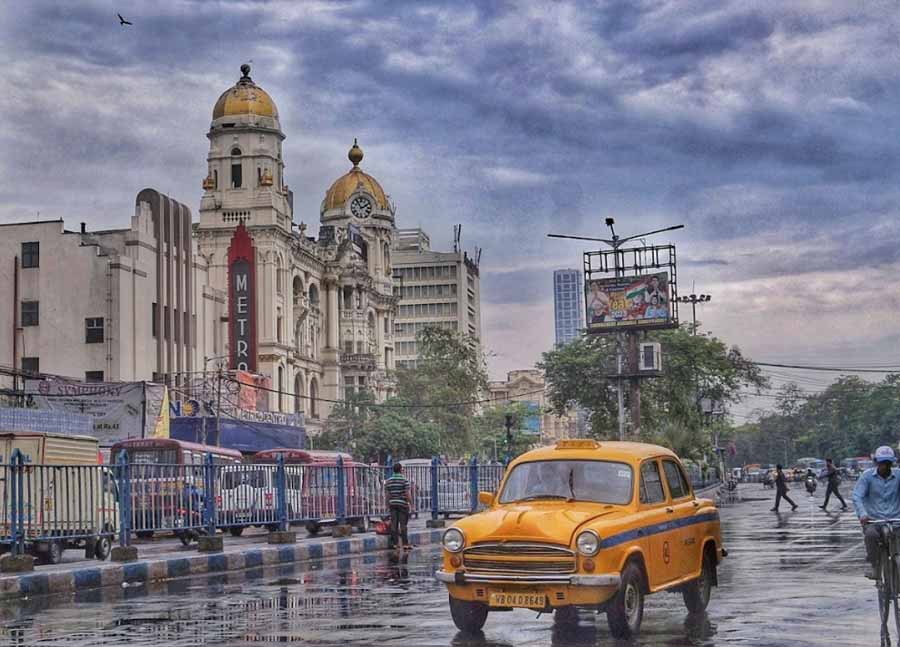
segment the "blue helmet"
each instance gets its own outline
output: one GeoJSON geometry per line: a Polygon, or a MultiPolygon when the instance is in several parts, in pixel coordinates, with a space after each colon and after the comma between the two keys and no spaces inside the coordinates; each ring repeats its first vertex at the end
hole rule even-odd
{"type": "Polygon", "coordinates": [[[893,463],[896,462],[896,458],[894,450],[889,446],[882,446],[877,448],[874,455],[874,459],[876,463],[887,462],[893,463]]]}

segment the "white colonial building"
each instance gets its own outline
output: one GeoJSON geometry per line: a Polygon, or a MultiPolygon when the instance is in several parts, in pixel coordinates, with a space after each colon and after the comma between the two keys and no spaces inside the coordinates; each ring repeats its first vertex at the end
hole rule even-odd
{"type": "Polygon", "coordinates": [[[119,381],[172,379],[173,384],[203,365],[203,357],[221,353],[224,341],[217,323],[225,313],[225,295],[209,287],[206,263],[196,252],[196,243],[192,238],[190,208],[149,188],[137,195],[134,215],[128,228],[88,232],[83,224],[78,232],[66,230],[62,220],[0,224],[0,255],[6,279],[0,283],[0,300],[15,307],[0,309],[0,365],[33,373],[49,373],[93,381],[119,381]]]}
{"type": "Polygon", "coordinates": [[[392,291],[391,247],[394,235],[394,206],[378,182],[360,169],[364,151],[354,142],[348,157],[353,166],[328,189],[321,204],[318,240],[307,236],[305,223],[294,224],[293,197],[284,177],[282,146],[284,138],[274,100],[249,78],[249,66],[244,65],[239,81],[216,101],[209,133],[208,175],[204,180],[199,223],[194,228],[200,254],[209,267],[212,287],[228,292],[228,251],[238,223],[243,223],[253,240],[256,260],[256,289],[257,371],[270,376],[276,393],[270,404],[275,411],[304,411],[310,423],[328,415],[333,403],[352,391],[367,389],[380,400],[390,395],[394,386],[389,374],[394,367],[392,330],[396,304],[392,291]]]}
{"type": "Polygon", "coordinates": [[[273,98],[251,80],[246,64],[237,83],[222,94],[213,108],[205,179],[197,223],[186,206],[149,189],[139,192],[130,228],[103,232],[67,232],[61,221],[0,225],[0,260],[4,266],[0,298],[16,305],[0,317],[0,365],[94,380],[167,380],[171,385],[185,384],[185,376],[207,369],[207,359],[234,355],[228,341],[236,309],[229,292],[229,248],[240,224],[252,238],[254,290],[255,370],[272,378],[271,411],[305,412],[308,430],[314,433],[335,402],[362,388],[381,400],[393,393],[394,346],[393,334],[397,300],[393,293],[391,254],[395,231],[395,208],[379,182],[360,168],[364,153],[355,141],[349,153],[350,169],[329,187],[321,204],[318,239],[307,236],[307,225],[294,221],[293,196],[285,180],[282,145],[285,138],[273,98]]]}

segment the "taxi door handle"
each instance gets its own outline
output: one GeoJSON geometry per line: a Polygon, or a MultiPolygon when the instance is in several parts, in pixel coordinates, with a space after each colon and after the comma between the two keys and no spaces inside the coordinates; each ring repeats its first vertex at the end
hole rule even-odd
{"type": "Polygon", "coordinates": [[[674,513],[674,509],[670,507],[667,507],[666,510],[666,512],[670,514],[674,513]]]}
{"type": "Polygon", "coordinates": [[[700,505],[699,501],[695,501],[697,500],[693,501],[693,504],[695,508],[698,508],[700,505]]]}

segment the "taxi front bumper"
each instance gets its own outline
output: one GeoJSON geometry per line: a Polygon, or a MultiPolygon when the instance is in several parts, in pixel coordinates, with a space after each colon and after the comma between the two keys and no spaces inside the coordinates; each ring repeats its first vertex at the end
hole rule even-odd
{"type": "Polygon", "coordinates": [[[482,573],[471,573],[463,571],[450,572],[439,570],[434,574],[437,580],[446,584],[462,585],[471,583],[492,584],[555,584],[573,586],[598,587],[619,587],[621,580],[619,573],[590,575],[578,574],[542,575],[520,575],[497,573],[486,574],[482,573]]]}

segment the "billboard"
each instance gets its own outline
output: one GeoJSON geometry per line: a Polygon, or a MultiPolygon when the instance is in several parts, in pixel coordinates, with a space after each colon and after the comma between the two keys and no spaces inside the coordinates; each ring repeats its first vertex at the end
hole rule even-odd
{"type": "Polygon", "coordinates": [[[591,332],[600,332],[624,329],[663,328],[672,326],[671,303],[668,272],[660,272],[652,274],[613,278],[593,279],[586,282],[586,303],[587,329],[591,332]]]}

